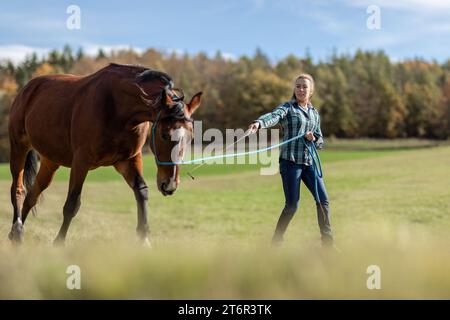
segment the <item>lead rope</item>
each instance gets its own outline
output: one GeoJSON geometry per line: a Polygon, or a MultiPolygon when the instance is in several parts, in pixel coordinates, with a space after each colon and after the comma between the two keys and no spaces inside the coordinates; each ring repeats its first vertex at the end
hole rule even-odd
{"type": "MultiPolygon", "coordinates": [[[[228,150],[229,148],[233,147],[240,141],[246,137],[250,135],[251,130],[249,129],[244,133],[245,134],[241,137],[235,142],[226,147],[225,147],[224,151],[228,150]]],[[[188,174],[192,179],[193,180],[195,179],[192,173],[207,163],[205,162],[202,163],[196,166],[191,170],[187,172],[187,176],[188,174]]]]}
{"type": "MultiPolygon", "coordinates": [[[[315,199],[320,201],[317,189],[317,177],[322,178],[323,175],[321,161],[314,143],[310,141],[311,148],[308,143],[304,138],[304,135],[299,135],[272,146],[252,151],[243,152],[237,153],[206,157],[185,161],[174,162],[170,161],[161,161],[158,159],[155,141],[155,136],[157,124],[160,118],[161,112],[160,110],[152,127],[152,142],[155,160],[158,165],[169,165],[192,164],[199,162],[203,162],[195,167],[187,173],[193,180],[195,179],[192,175],[193,172],[207,163],[206,161],[209,160],[240,156],[257,154],[263,152],[268,151],[286,144],[297,139],[303,138],[302,139],[312,159],[313,167],[315,175],[315,199]]],[[[227,150],[235,145],[240,141],[250,135],[251,130],[249,128],[238,140],[227,146],[223,151],[227,150]]]]}

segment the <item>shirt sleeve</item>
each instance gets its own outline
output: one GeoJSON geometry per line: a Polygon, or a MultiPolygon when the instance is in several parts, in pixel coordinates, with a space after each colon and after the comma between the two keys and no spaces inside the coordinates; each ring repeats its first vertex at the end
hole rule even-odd
{"type": "Polygon", "coordinates": [[[322,149],[324,144],[323,134],[322,134],[320,122],[320,116],[318,113],[318,119],[317,121],[318,123],[313,133],[316,139],[315,144],[317,149],[322,149]]]}
{"type": "Polygon", "coordinates": [[[259,122],[260,124],[260,128],[269,128],[274,126],[287,116],[289,108],[289,104],[288,103],[284,103],[275,108],[272,112],[263,115],[258,118],[255,122],[259,122]]]}

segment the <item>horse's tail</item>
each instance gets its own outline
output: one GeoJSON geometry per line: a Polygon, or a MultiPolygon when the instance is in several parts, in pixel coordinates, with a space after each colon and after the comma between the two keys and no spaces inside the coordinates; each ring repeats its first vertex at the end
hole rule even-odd
{"type": "MultiPolygon", "coordinates": [[[[26,193],[31,192],[31,189],[35,181],[37,175],[38,169],[38,157],[36,151],[32,150],[30,150],[27,155],[24,170],[24,174],[23,178],[26,191],[26,193]]],[[[36,207],[33,207],[32,210],[33,215],[36,215],[36,207]]]]}

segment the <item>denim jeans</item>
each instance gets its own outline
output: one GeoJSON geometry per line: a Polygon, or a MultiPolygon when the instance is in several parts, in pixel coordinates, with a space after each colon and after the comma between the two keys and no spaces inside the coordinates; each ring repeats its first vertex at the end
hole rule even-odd
{"type": "Polygon", "coordinates": [[[300,200],[300,190],[301,180],[306,186],[314,197],[316,202],[318,222],[322,238],[323,243],[327,244],[331,244],[333,240],[330,222],[329,200],[325,187],[323,179],[316,176],[314,171],[314,167],[296,163],[285,159],[280,159],[280,172],[282,180],[285,197],[285,205],[278,221],[273,240],[276,242],[281,241],[288,225],[298,208],[300,200]],[[317,178],[317,195],[319,199],[316,199],[315,180],[317,178]]]}

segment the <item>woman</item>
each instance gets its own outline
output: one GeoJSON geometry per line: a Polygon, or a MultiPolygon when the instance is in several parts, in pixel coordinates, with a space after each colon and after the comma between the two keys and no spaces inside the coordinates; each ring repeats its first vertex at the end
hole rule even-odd
{"type": "Polygon", "coordinates": [[[274,244],[280,244],[288,225],[298,208],[300,197],[300,184],[302,180],[316,200],[318,222],[321,234],[322,244],[327,245],[333,245],[333,240],[330,223],[329,202],[323,179],[315,175],[312,158],[305,143],[315,143],[317,148],[321,150],[323,143],[323,138],[320,126],[320,117],[318,112],[311,104],[311,98],[314,92],[314,80],[310,74],[302,74],[296,78],[293,96],[291,100],[280,105],[271,112],[261,116],[249,126],[250,132],[254,133],[261,128],[270,128],[281,122],[284,134],[283,140],[285,141],[300,135],[304,135],[304,139],[296,139],[282,146],[280,152],[280,169],[285,197],[285,206],[281,214],[272,240],[274,244]],[[316,178],[317,180],[317,191],[316,188],[316,178]]]}

